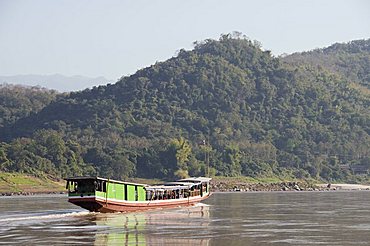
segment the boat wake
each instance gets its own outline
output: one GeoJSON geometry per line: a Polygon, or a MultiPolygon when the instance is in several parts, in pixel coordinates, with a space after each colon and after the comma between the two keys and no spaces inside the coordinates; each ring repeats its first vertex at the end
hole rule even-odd
{"type": "Polygon", "coordinates": [[[35,220],[40,220],[57,219],[71,217],[79,217],[88,215],[95,214],[94,212],[82,211],[80,212],[73,212],[57,214],[38,215],[34,215],[28,216],[4,218],[0,218],[0,223],[16,221],[35,220]]]}
{"type": "Polygon", "coordinates": [[[194,205],[192,206],[194,207],[210,207],[211,205],[203,203],[198,203],[194,205]]]}

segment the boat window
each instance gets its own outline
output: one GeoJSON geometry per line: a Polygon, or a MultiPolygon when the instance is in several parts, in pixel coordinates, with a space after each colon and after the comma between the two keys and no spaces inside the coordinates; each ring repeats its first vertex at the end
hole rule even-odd
{"type": "Polygon", "coordinates": [[[146,192],[146,200],[152,200],[152,191],[148,190],[146,192]]]}
{"type": "Polygon", "coordinates": [[[135,184],[135,201],[138,201],[138,188],[135,184]]]}
{"type": "Polygon", "coordinates": [[[190,196],[190,192],[189,189],[185,189],[187,190],[184,190],[184,198],[188,198],[190,196]]]}
{"type": "Polygon", "coordinates": [[[70,185],[70,192],[73,193],[85,193],[94,192],[95,190],[95,185],[94,180],[79,180],[77,181],[71,181],[72,185],[70,185]]]}
{"type": "Polygon", "coordinates": [[[106,192],[106,182],[102,180],[95,180],[94,182],[95,190],[98,191],[102,192],[106,192]]]}

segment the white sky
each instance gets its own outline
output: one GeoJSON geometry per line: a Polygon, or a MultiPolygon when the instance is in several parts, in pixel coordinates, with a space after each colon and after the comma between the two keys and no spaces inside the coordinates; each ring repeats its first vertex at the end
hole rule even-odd
{"type": "Polygon", "coordinates": [[[219,38],[220,34],[240,31],[251,39],[260,41],[265,49],[271,50],[275,55],[313,49],[330,45],[336,42],[347,42],[351,40],[370,38],[370,0],[312,0],[308,1],[288,0],[226,0],[222,1],[212,0],[150,0],[146,1],[138,0],[127,1],[121,0],[57,0],[23,0],[0,0],[0,75],[35,74],[46,74],[81,75],[93,77],[102,76],[115,81],[122,76],[135,73],[139,69],[174,56],[179,48],[192,49],[192,42],[212,38],[219,38]]]}

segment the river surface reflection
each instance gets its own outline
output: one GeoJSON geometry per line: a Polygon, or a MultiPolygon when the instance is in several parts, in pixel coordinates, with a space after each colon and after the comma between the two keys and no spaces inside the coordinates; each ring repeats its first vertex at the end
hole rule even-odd
{"type": "Polygon", "coordinates": [[[109,244],[114,245],[122,244],[125,245],[208,245],[210,239],[207,234],[202,236],[199,232],[208,227],[209,223],[209,206],[205,204],[199,204],[192,207],[177,209],[155,210],[140,213],[114,214],[97,214],[94,219],[97,226],[102,229],[101,232],[96,234],[95,245],[101,245],[109,244]]]}
{"type": "Polygon", "coordinates": [[[8,197],[0,198],[0,245],[143,245],[324,245],[370,245],[370,191],[355,192],[298,192],[252,193],[216,193],[203,203],[190,207],[151,210],[146,212],[106,214],[88,212],[66,202],[66,196],[46,196],[8,197]]]}

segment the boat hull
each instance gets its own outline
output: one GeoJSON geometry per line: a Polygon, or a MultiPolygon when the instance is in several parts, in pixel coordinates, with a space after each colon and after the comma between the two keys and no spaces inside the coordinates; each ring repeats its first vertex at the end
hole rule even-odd
{"type": "Polygon", "coordinates": [[[99,197],[70,197],[68,201],[76,205],[86,209],[92,212],[112,213],[115,212],[129,212],[160,208],[167,208],[183,206],[191,206],[204,200],[208,198],[211,195],[209,194],[202,196],[196,196],[187,198],[175,199],[162,200],[144,201],[138,201],[134,202],[130,201],[124,201],[112,199],[107,199],[99,197]]]}

